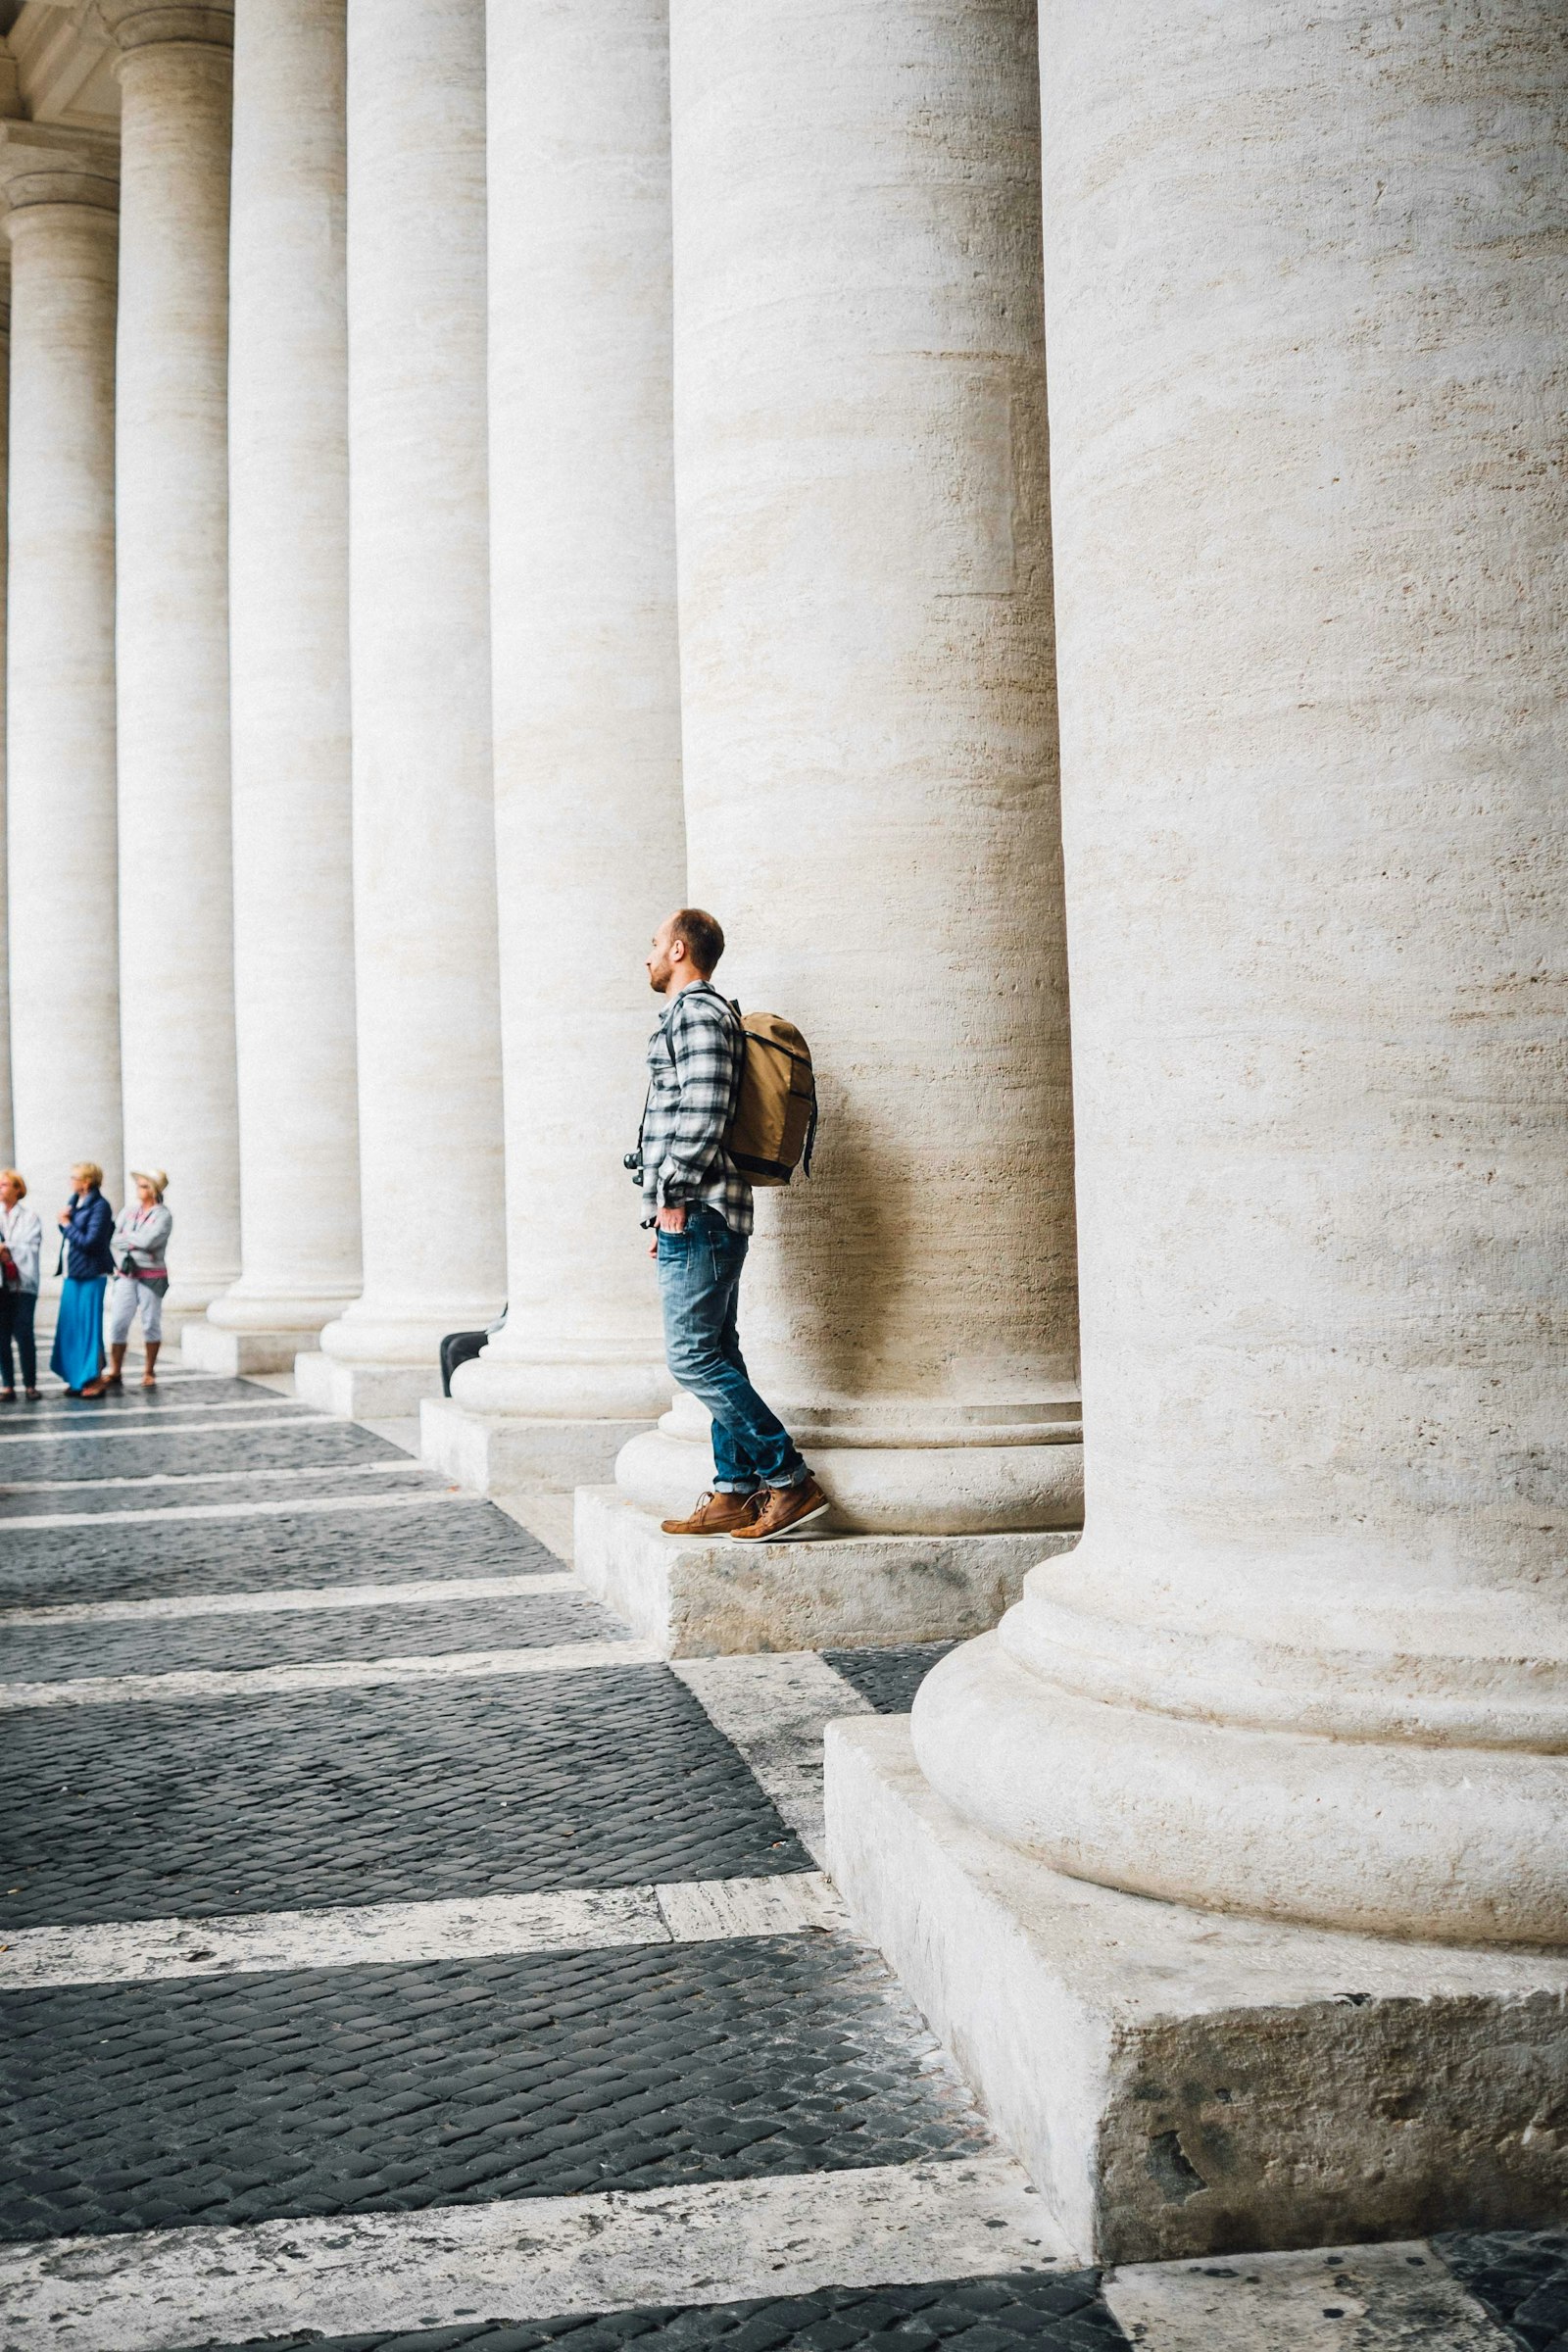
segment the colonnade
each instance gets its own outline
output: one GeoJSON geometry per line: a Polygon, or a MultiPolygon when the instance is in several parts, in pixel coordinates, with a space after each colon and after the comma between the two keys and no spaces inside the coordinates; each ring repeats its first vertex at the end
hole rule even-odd
{"type": "MultiPolygon", "coordinates": [[[[679,899],[711,906],[731,934],[722,984],[798,1021],[816,1050],[824,1127],[813,1179],[760,1203],[747,1348],[852,1528],[941,1544],[1077,1525],[1079,1281],[1089,1499],[1084,1541],[1039,1568],[998,1635],[956,1650],[920,1692],[913,1748],[945,1816],[1050,1872],[1199,1905],[1384,1936],[1563,1941],[1568,1648],[1561,1571],[1564,905],[1550,713],[1563,677],[1564,60],[1550,0],[1305,20],[1283,3],[1049,0],[241,0],[229,7],[103,0],[123,58],[121,146],[21,121],[0,125],[14,276],[9,700],[12,1041],[19,1157],[154,1161],[171,1168],[188,1355],[234,1369],[298,1360],[301,1393],[362,1414],[429,1398],[440,1333],[509,1317],[428,1424],[429,1450],[478,1483],[618,1478],[642,1507],[696,1493],[703,1430],[662,1374],[654,1288],[620,1164],[641,1102],[643,943],[679,899]]],[[[869,1914],[875,1869],[845,1833],[843,1875],[869,1914]]]]}

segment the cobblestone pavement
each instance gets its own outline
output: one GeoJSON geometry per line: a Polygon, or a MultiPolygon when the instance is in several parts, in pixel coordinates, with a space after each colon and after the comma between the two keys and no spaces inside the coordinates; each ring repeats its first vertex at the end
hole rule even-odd
{"type": "Polygon", "coordinates": [[[311,2344],[326,2352],[587,2352],[886,2348],[1310,2352],[1400,2344],[1568,2352],[1568,2232],[1518,2232],[1100,2275],[1075,2263],[896,1982],[851,1933],[809,1848],[821,1709],[903,1711],[945,1645],[673,1669],[651,1660],[512,1516],[451,1489],[377,1434],[307,1411],[260,1385],[174,1374],[153,1395],[0,1416],[0,1716],[7,1759],[0,1826],[0,2352],[270,2352],[311,2344]]]}

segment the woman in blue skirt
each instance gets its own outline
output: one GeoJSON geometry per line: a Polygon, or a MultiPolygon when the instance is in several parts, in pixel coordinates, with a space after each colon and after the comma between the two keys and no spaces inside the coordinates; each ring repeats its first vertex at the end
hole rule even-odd
{"type": "Polygon", "coordinates": [[[102,1193],[103,1170],[95,1163],[87,1162],[73,1168],[74,1191],[59,1219],[66,1275],[51,1358],[51,1369],[65,1384],[68,1394],[78,1396],[88,1384],[96,1381],[104,1363],[103,1328],[106,1282],[112,1266],[113,1212],[102,1193]]]}

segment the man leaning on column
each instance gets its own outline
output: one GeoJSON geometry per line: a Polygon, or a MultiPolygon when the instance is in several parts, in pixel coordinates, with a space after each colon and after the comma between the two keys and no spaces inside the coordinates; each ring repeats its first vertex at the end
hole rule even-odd
{"type": "Polygon", "coordinates": [[[753,1226],[753,1188],[726,1146],[740,1092],[747,1038],[737,1009],[710,982],[726,943],[718,921],[701,909],[683,907],[661,924],[646,961],[651,986],[667,1004],[647,1049],[648,1088],[638,1146],[626,1159],[641,1188],[659,1272],[668,1370],[710,1412],[714,1479],[690,1515],[662,1522],[664,1534],[717,1536],[758,1544],[795,1538],[826,1517],[830,1504],[783,1424],[752,1385],[738,1342],[738,1294],[753,1226]]]}

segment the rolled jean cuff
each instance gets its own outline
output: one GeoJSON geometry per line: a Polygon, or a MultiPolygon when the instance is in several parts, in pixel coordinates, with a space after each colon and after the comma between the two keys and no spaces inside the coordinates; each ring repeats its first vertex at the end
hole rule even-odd
{"type": "Polygon", "coordinates": [[[712,1484],[712,1491],[716,1493],[749,1495],[757,1492],[761,1482],[756,1479],[746,1481],[715,1478],[712,1484]]]}
{"type": "Polygon", "coordinates": [[[793,1470],[766,1479],[765,1483],[771,1490],[786,1491],[805,1484],[810,1480],[811,1472],[803,1459],[793,1470]]]}

